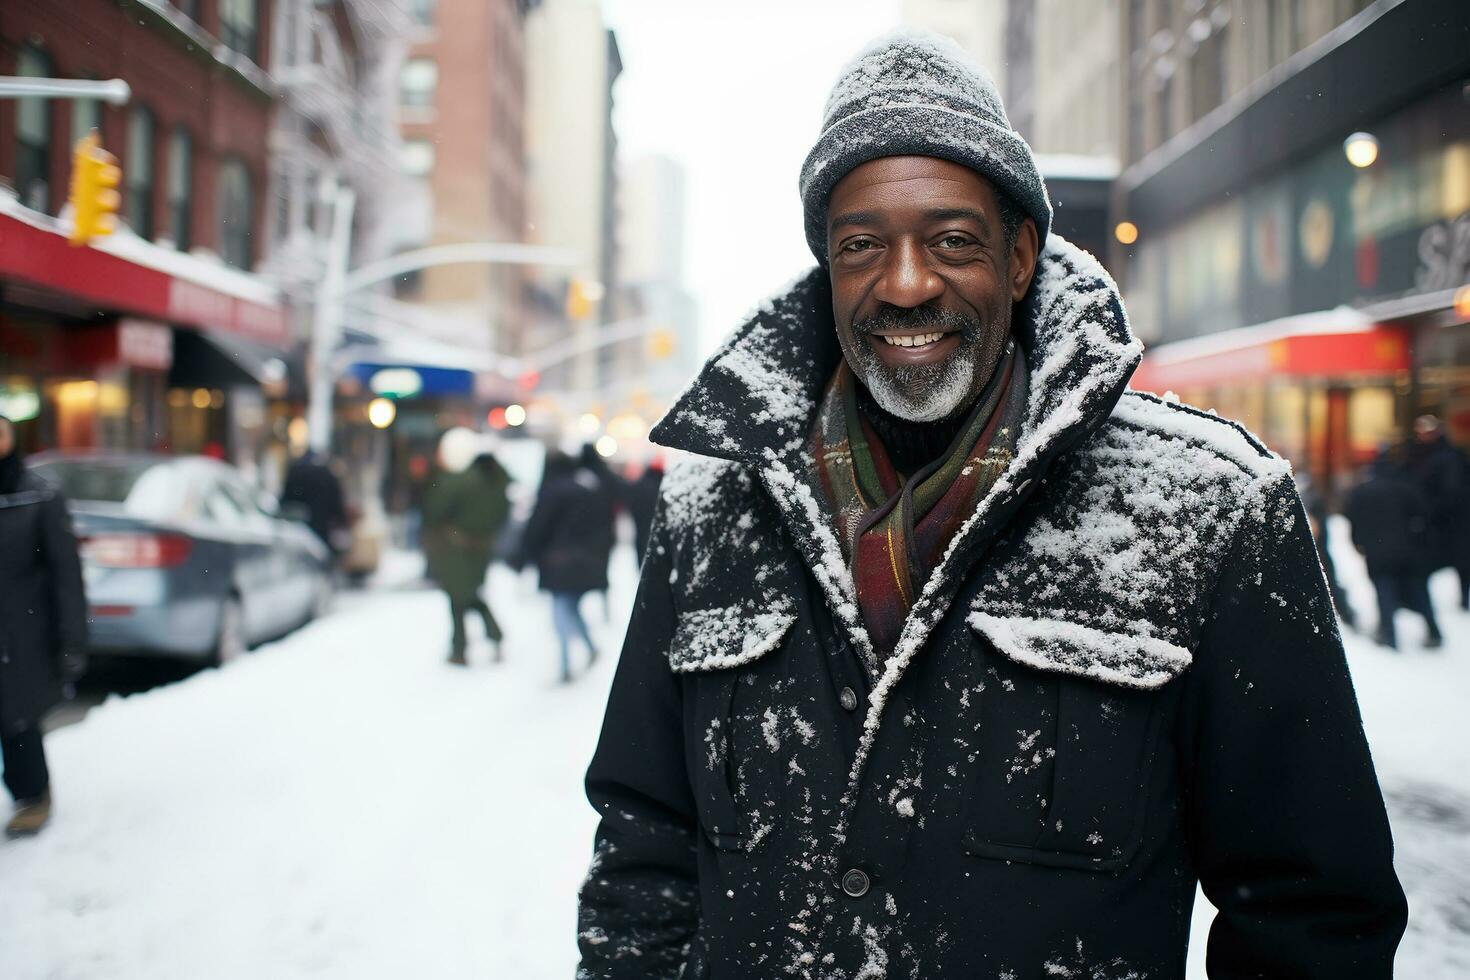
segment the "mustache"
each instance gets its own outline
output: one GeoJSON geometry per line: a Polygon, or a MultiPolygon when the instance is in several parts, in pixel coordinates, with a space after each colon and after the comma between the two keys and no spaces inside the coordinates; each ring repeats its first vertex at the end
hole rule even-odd
{"type": "Polygon", "coordinates": [[[978,319],[953,310],[927,306],[907,308],[884,304],[872,315],[854,323],[853,328],[856,333],[867,335],[883,330],[910,330],[924,332],[960,332],[966,340],[973,341],[980,337],[982,329],[978,319]]]}

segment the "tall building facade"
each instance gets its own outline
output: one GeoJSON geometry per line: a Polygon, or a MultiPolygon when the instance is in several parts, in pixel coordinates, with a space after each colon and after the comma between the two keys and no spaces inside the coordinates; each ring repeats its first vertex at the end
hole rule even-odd
{"type": "MultiPolygon", "coordinates": [[[[526,19],[534,0],[413,0],[409,50],[399,69],[398,116],[402,141],[401,170],[406,179],[395,222],[397,251],[442,244],[523,241],[527,226],[525,132],[527,67],[526,19]]],[[[399,311],[414,329],[465,348],[509,354],[519,353],[523,343],[526,274],[519,267],[458,264],[432,268],[405,277],[396,285],[397,296],[417,310],[399,311]]]]}
{"type": "Polygon", "coordinates": [[[541,390],[552,394],[569,413],[585,409],[602,416],[607,410],[599,391],[612,381],[617,363],[617,348],[599,345],[604,328],[620,320],[617,227],[616,137],[612,125],[613,85],[622,69],[617,40],[606,25],[599,0],[546,0],[529,16],[527,30],[528,70],[527,96],[528,226],[530,241],[575,252],[575,265],[560,269],[540,269],[534,275],[536,349],[545,351],[558,346],[568,353],[541,372],[541,390]]]}
{"type": "Polygon", "coordinates": [[[1451,0],[1189,0],[1167,3],[1131,1],[1125,8],[1122,57],[1129,70],[1123,90],[1126,164],[1116,187],[1115,213],[1138,227],[1137,242],[1118,249],[1131,321],[1152,348],[1134,384],[1155,390],[1172,389],[1186,399],[1240,419],[1328,486],[1339,483],[1425,411],[1445,417],[1457,442],[1470,442],[1470,254],[1463,246],[1470,228],[1470,6],[1451,0]]]}

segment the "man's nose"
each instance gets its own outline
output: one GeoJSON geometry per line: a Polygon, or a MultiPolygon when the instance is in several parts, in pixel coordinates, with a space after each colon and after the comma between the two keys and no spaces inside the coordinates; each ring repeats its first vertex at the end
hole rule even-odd
{"type": "Polygon", "coordinates": [[[896,307],[914,308],[938,298],[944,291],[944,282],[930,266],[926,251],[920,242],[907,240],[894,243],[890,248],[883,274],[875,289],[875,298],[896,307]]]}

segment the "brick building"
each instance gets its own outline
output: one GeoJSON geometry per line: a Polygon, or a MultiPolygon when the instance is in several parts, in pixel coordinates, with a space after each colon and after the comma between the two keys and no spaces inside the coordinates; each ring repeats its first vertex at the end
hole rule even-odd
{"type": "Polygon", "coordinates": [[[127,80],[132,100],[119,108],[88,100],[0,99],[0,409],[17,417],[24,447],[159,448],[196,452],[214,444],[246,464],[258,457],[266,439],[266,402],[283,383],[290,325],[276,286],[251,272],[262,256],[269,141],[277,90],[266,71],[274,0],[31,0],[0,11],[0,75],[127,80]],[[123,167],[121,230],[80,249],[65,243],[71,222],[64,212],[74,140],[95,127],[123,167]]]}

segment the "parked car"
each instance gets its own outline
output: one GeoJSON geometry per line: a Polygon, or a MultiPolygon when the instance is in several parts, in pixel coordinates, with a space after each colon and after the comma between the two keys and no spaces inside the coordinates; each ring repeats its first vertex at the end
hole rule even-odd
{"type": "Polygon", "coordinates": [[[303,523],[282,517],[275,499],[252,488],[233,467],[206,457],[90,452],[50,452],[30,458],[35,473],[62,489],[71,503],[91,614],[90,633],[93,651],[102,654],[153,654],[222,663],[252,646],[284,634],[316,617],[331,600],[332,580],[329,551],[303,523]]]}

